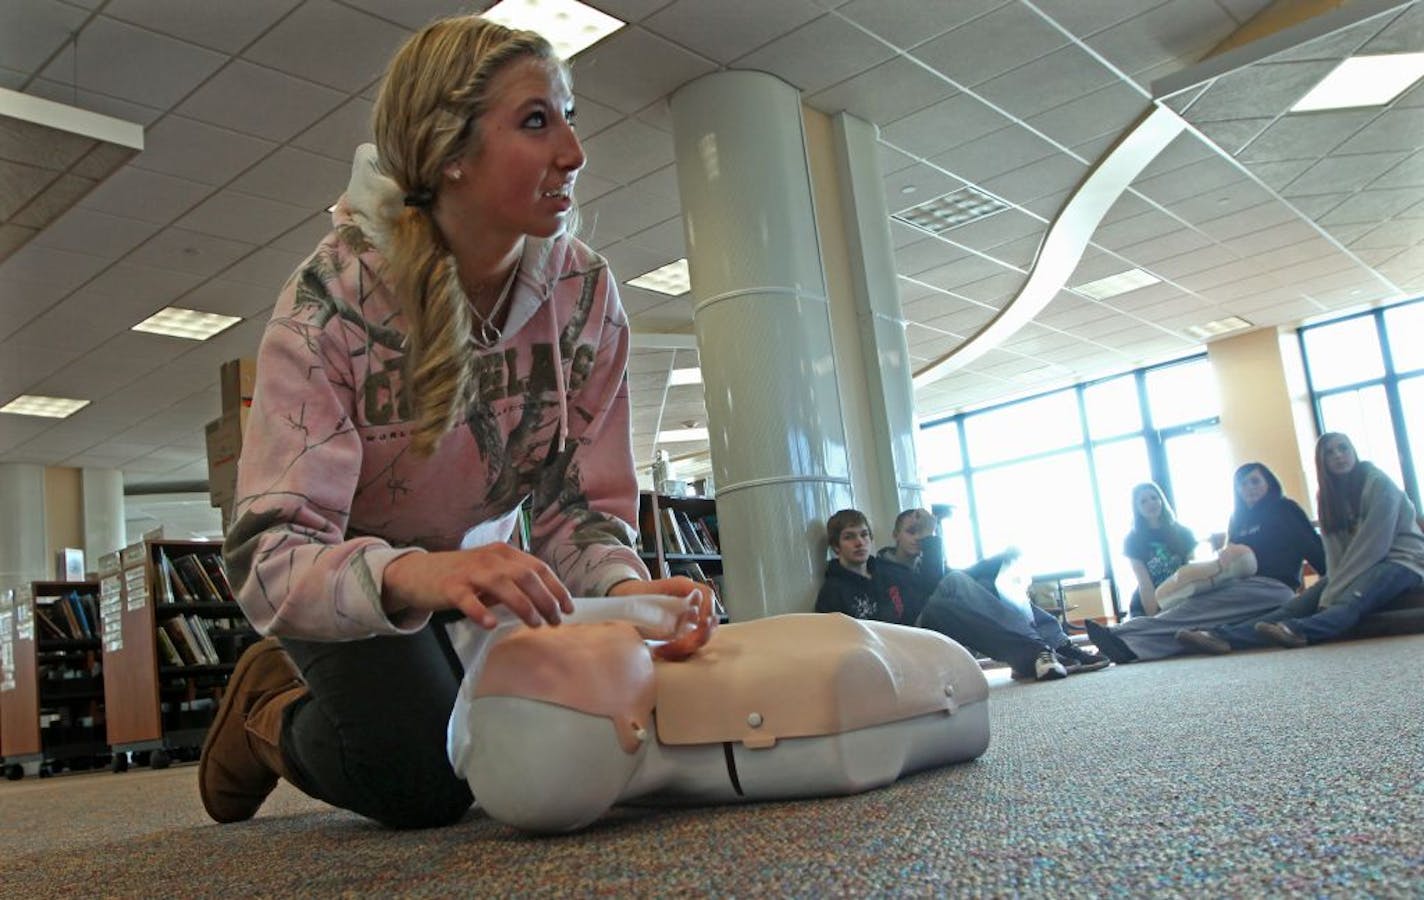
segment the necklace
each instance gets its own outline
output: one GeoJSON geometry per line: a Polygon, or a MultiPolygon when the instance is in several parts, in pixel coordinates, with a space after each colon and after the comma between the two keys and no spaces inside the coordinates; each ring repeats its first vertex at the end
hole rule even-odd
{"type": "Polygon", "coordinates": [[[472,298],[469,302],[475,325],[471,338],[478,348],[486,350],[492,348],[502,337],[502,330],[495,324],[512,291],[512,287],[519,267],[518,260],[512,267],[500,291],[498,298],[487,314],[481,314],[472,298]]]}

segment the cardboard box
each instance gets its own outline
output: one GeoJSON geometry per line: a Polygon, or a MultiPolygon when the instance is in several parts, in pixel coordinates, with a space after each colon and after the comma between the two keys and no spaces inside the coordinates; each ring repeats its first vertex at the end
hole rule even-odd
{"type": "Polygon", "coordinates": [[[212,506],[221,507],[231,504],[235,498],[238,459],[241,452],[242,440],[249,411],[247,407],[239,407],[208,423],[205,429],[209,483],[210,501],[212,506]]]}
{"type": "Polygon", "coordinates": [[[254,359],[246,358],[231,360],[222,364],[220,371],[220,380],[222,407],[224,414],[251,406],[255,383],[256,363],[254,359]]]}
{"type": "Polygon", "coordinates": [[[1096,580],[1077,583],[1064,583],[1063,588],[1065,605],[1068,609],[1067,617],[1070,622],[1080,622],[1085,619],[1093,619],[1104,623],[1110,620],[1113,615],[1109,582],[1096,580]]]}

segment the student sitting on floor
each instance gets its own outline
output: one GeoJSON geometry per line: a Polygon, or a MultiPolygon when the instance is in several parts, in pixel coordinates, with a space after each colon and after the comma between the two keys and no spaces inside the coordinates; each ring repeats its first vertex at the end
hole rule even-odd
{"type": "Polygon", "coordinates": [[[1016,678],[1050,680],[1065,677],[1071,670],[1054,652],[1061,649],[1073,672],[1099,669],[1108,665],[1108,660],[1075,648],[1059,628],[1056,641],[1045,638],[1014,605],[991,588],[1003,560],[986,560],[977,567],[979,577],[988,577],[989,589],[968,572],[950,572],[940,579],[935,571],[921,571],[920,541],[933,534],[933,516],[926,510],[911,510],[897,518],[896,539],[902,555],[882,551],[881,557],[871,558],[872,534],[868,520],[861,511],[850,509],[838,511],[827,523],[828,540],[837,557],[829,562],[816,605],[817,612],[841,612],[855,617],[930,628],[987,656],[1009,663],[1016,678]]]}
{"type": "Polygon", "coordinates": [[[1088,625],[1089,636],[1102,651],[1118,662],[1156,659],[1179,654],[1187,648],[1177,641],[1177,633],[1253,619],[1288,602],[1301,585],[1302,561],[1307,561],[1319,571],[1325,571],[1324,551],[1319,537],[1301,508],[1283,495],[1278,478],[1262,463],[1250,462],[1238,467],[1233,478],[1235,508],[1228,527],[1228,544],[1214,562],[1189,563],[1155,589],[1154,602],[1159,599],[1164,609],[1152,617],[1135,619],[1111,629],[1092,623],[1088,625]]]}
{"type": "Polygon", "coordinates": [[[1196,541],[1193,533],[1178,522],[1160,487],[1151,481],[1133,487],[1132,498],[1134,527],[1125,539],[1124,554],[1130,561],[1137,585],[1130,602],[1129,610],[1132,616],[1157,615],[1159,609],[1155,588],[1193,558],[1196,541]]]}
{"type": "Polygon", "coordinates": [[[1389,478],[1371,463],[1359,460],[1352,442],[1342,433],[1326,433],[1316,444],[1315,457],[1318,479],[1318,517],[1323,533],[1328,570],[1311,588],[1273,612],[1252,621],[1208,630],[1186,630],[1176,636],[1185,646],[1214,654],[1274,643],[1290,649],[1343,637],[1364,617],[1418,586],[1424,578],[1424,540],[1412,502],[1389,478]]]}

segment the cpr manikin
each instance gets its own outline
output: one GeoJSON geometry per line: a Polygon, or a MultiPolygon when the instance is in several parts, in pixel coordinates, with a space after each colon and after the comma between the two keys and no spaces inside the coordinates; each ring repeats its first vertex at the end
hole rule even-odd
{"type": "Polygon", "coordinates": [[[828,614],[791,614],[713,628],[708,605],[694,598],[644,597],[576,599],[576,612],[557,627],[528,628],[501,610],[501,624],[489,633],[466,621],[451,626],[452,640],[467,669],[450,721],[448,749],[454,768],[470,785],[478,804],[492,817],[523,830],[550,832],[576,830],[594,821],[616,803],[709,804],[849,794],[885,785],[915,771],[978,757],[988,746],[987,682],[971,654],[937,632],[828,614]]]}
{"type": "Polygon", "coordinates": [[[1180,567],[1167,579],[1157,586],[1155,593],[1160,609],[1166,611],[1182,603],[1192,596],[1219,588],[1230,582],[1254,575],[1257,568],[1257,562],[1253,551],[1249,546],[1241,544],[1227,544],[1213,560],[1186,564],[1180,567]]]}

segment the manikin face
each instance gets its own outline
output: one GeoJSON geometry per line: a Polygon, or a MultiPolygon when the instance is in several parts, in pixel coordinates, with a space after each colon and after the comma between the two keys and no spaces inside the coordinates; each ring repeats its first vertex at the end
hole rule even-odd
{"type": "Polygon", "coordinates": [[[479,138],[463,156],[446,167],[440,198],[441,206],[458,217],[463,224],[494,244],[512,243],[527,235],[545,238],[561,233],[573,205],[572,196],[577,175],[587,160],[573,128],[573,96],[564,75],[553,61],[527,57],[508,64],[491,80],[488,107],[477,123],[479,138]]]}
{"type": "Polygon", "coordinates": [[[933,536],[935,530],[933,521],[917,517],[911,517],[894,535],[897,554],[904,558],[914,558],[920,556],[922,552],[922,541],[926,538],[933,536]]]}
{"type": "Polygon", "coordinates": [[[1253,507],[1269,493],[1269,484],[1259,469],[1250,469],[1238,482],[1238,490],[1242,499],[1248,507],[1253,507]]]}
{"type": "Polygon", "coordinates": [[[1153,491],[1145,490],[1138,493],[1135,504],[1138,513],[1150,522],[1156,522],[1161,516],[1163,509],[1161,498],[1153,491]]]}
{"type": "Polygon", "coordinates": [[[837,556],[843,566],[858,568],[865,565],[871,554],[872,544],[871,530],[867,525],[861,524],[846,528],[841,531],[836,547],[837,556]]]}
{"type": "Polygon", "coordinates": [[[1353,470],[1358,460],[1353,447],[1349,441],[1343,437],[1337,436],[1327,440],[1321,450],[1322,458],[1326,469],[1331,475],[1342,476],[1353,470]]]}

